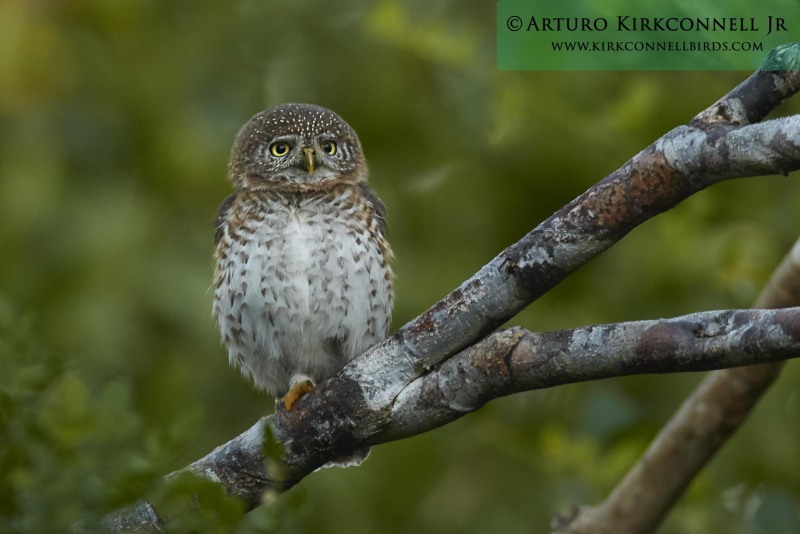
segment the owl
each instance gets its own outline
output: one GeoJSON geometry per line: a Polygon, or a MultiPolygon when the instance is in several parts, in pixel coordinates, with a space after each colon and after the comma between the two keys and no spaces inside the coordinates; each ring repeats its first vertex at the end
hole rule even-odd
{"type": "Polygon", "coordinates": [[[236,135],[226,176],[235,191],[223,201],[217,216],[213,313],[231,364],[238,367],[257,387],[276,397],[276,409],[290,410],[295,402],[321,381],[334,374],[350,360],[387,336],[393,304],[391,250],[386,239],[385,205],[367,184],[367,166],[357,134],[347,123],[334,112],[316,105],[291,103],[274,106],[253,116],[236,135]]]}

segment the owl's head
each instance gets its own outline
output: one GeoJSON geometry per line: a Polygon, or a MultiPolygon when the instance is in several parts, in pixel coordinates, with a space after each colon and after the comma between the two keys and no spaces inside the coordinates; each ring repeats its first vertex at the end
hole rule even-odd
{"type": "Polygon", "coordinates": [[[328,109],[314,105],[289,103],[272,107],[255,115],[240,129],[233,146],[227,175],[235,189],[256,189],[282,185],[312,185],[335,181],[346,181],[356,183],[366,178],[366,165],[359,140],[354,130],[340,117],[328,109]]]}

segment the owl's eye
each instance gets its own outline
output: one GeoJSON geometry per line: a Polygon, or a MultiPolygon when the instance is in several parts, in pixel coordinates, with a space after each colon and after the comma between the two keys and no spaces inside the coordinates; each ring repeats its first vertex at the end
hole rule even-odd
{"type": "Polygon", "coordinates": [[[290,144],[286,142],[279,141],[271,144],[269,148],[270,152],[273,156],[280,157],[284,156],[288,154],[291,148],[290,144]]]}
{"type": "Polygon", "coordinates": [[[322,143],[321,147],[325,153],[326,152],[329,155],[333,155],[336,153],[337,149],[337,145],[336,145],[335,141],[327,141],[322,143]]]}

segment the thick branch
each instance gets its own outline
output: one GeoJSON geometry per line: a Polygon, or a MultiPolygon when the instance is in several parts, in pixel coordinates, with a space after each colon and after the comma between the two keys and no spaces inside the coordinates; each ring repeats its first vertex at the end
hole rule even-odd
{"type": "Polygon", "coordinates": [[[633,374],[701,371],[788,359],[800,356],[800,308],[767,311],[757,310],[704,312],[671,319],[630,322],[586,327],[562,331],[534,333],[518,328],[498,332],[446,361],[437,369],[415,381],[399,395],[393,407],[392,423],[380,437],[382,441],[394,440],[432,430],[478,409],[490,400],[514,393],[551,387],[564,384],[633,374]]]}
{"type": "MultiPolygon", "coordinates": [[[[706,130],[698,125],[683,126],[672,130],[602,181],[577,198],[502,253],[445,298],[384,341],[349,363],[338,375],[319,385],[314,392],[301,399],[289,414],[280,413],[270,420],[263,420],[245,434],[223,447],[225,454],[212,455],[191,466],[211,478],[235,485],[243,466],[245,483],[228,489],[253,507],[264,490],[287,488],[324,463],[364,444],[385,441],[387,435],[397,434],[395,400],[416,380],[432,371],[439,363],[478,341],[589,260],[606,250],[639,224],[679,203],[690,195],[721,180],[765,174],[785,174],[800,167],[800,117],[789,117],[757,125],[706,130]],[[272,462],[267,470],[251,471],[260,461],[260,447],[250,441],[268,421],[276,438],[285,446],[285,455],[281,463],[272,462]]],[[[784,71],[754,85],[744,106],[753,107],[755,115],[762,115],[800,88],[798,71],[784,71]]],[[[127,517],[123,513],[110,521],[112,528],[127,517]]]]}

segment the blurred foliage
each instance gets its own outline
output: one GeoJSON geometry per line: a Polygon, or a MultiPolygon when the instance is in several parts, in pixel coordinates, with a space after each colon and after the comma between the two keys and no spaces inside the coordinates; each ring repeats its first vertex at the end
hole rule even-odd
{"type": "MultiPolygon", "coordinates": [[[[395,1],[298,2],[151,0],[6,0],[0,4],[0,462],[0,530],[14,532],[60,531],[143,495],[155,496],[171,510],[181,509],[194,481],[163,488],[157,480],[248,428],[272,404],[229,368],[210,315],[214,212],[229,190],[224,178],[227,153],[238,127],[259,110],[282,101],[309,101],[335,109],[358,130],[370,163],[373,184],[389,207],[390,237],[397,256],[396,328],[419,313],[534,226],[669,129],[688,120],[750,74],[741,72],[498,72],[494,64],[494,3],[395,1]]],[[[321,471],[240,521],[241,510],[207,487],[199,492],[218,512],[177,522],[176,531],[294,532],[542,532],[554,512],[601,499],[699,379],[697,375],[635,377],[569,386],[502,399],[444,429],[374,449],[369,462],[356,469],[321,471]]],[[[643,226],[515,318],[513,323],[542,330],[749,305],[797,234],[800,190],[788,177],[766,177],[717,185],[643,226]]],[[[790,366],[745,427],[697,480],[661,530],[665,533],[704,533],[713,529],[745,534],[800,530],[800,415],[797,365],[790,366]]],[[[799,113],[797,99],[782,106],[779,113],[799,113]]]]}

